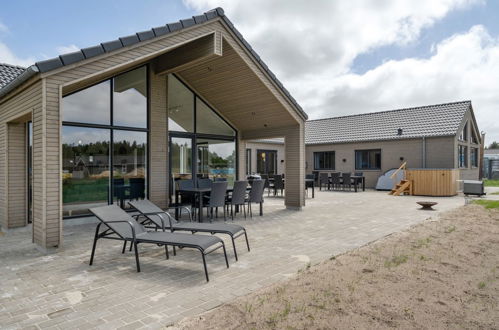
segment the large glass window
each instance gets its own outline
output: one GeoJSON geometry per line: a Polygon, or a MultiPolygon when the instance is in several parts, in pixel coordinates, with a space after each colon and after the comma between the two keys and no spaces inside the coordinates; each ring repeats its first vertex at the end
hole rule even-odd
{"type": "Polygon", "coordinates": [[[120,126],[147,128],[147,85],[146,81],[147,77],[146,67],[142,67],[117,76],[114,78],[113,89],[113,126],[120,126]]]}
{"type": "Polygon", "coordinates": [[[468,157],[467,152],[468,154],[468,149],[467,147],[462,145],[458,145],[458,164],[459,168],[467,168],[468,166],[468,157]]]}
{"type": "Polygon", "coordinates": [[[63,212],[64,216],[71,216],[89,213],[88,209],[96,206],[108,204],[109,180],[110,175],[109,166],[109,157],[110,129],[64,126],[62,129],[62,138],[63,172],[62,176],[63,184],[63,212]]]}
{"type": "Polygon", "coordinates": [[[110,125],[110,104],[111,100],[110,91],[110,81],[108,80],[64,97],[62,101],[62,115],[63,121],[70,122],[78,122],[92,124],[110,125]]]}
{"type": "Polygon", "coordinates": [[[265,174],[270,175],[277,174],[277,150],[257,150],[257,172],[260,174],[265,174]]]}
{"type": "Polygon", "coordinates": [[[236,149],[235,142],[215,139],[205,139],[197,138],[197,174],[199,178],[209,178],[213,180],[227,180],[231,186],[235,179],[236,149]]]}
{"type": "Polygon", "coordinates": [[[194,132],[194,94],[173,75],[168,75],[168,127],[169,131],[188,132],[194,132]]]}
{"type": "Polygon", "coordinates": [[[205,133],[209,134],[235,136],[235,131],[220,117],[200,99],[196,97],[196,127],[197,133],[205,133]]]}
{"type": "Polygon", "coordinates": [[[113,197],[115,202],[121,202],[127,200],[144,199],[146,194],[147,150],[147,133],[133,131],[115,130],[113,138],[113,178],[114,192],[113,197]]]}
{"type": "Polygon", "coordinates": [[[335,168],[335,152],[333,151],[328,151],[326,152],[314,152],[314,170],[334,170],[335,168]]]}
{"type": "Polygon", "coordinates": [[[478,167],[479,159],[479,149],[477,148],[472,148],[474,147],[470,148],[470,152],[471,164],[472,167],[478,167]]]}
{"type": "Polygon", "coordinates": [[[145,198],[147,190],[147,141],[148,137],[147,120],[147,67],[141,67],[64,97],[62,106],[63,120],[62,138],[63,160],[63,204],[64,216],[88,214],[90,207],[119,201],[122,207],[126,206],[126,200],[145,198]],[[123,126],[130,127],[129,130],[122,130],[123,126]]]}
{"type": "Polygon", "coordinates": [[[459,137],[459,140],[464,141],[468,141],[468,122],[466,122],[461,133],[459,137]]]}
{"type": "Polygon", "coordinates": [[[381,149],[374,149],[372,150],[355,150],[355,166],[356,170],[381,170],[381,149]]]}
{"type": "Polygon", "coordinates": [[[192,179],[192,138],[171,137],[170,153],[171,171],[172,175],[175,180],[182,179],[192,179]]]}

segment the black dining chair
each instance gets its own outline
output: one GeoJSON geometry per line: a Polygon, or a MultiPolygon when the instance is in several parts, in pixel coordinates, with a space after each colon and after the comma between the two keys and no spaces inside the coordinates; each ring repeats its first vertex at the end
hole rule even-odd
{"type": "Polygon", "coordinates": [[[213,182],[212,180],[208,178],[203,178],[205,179],[198,179],[198,188],[211,188],[213,182]]]}
{"type": "Polygon", "coordinates": [[[269,176],[266,174],[261,174],[260,176],[261,180],[264,180],[265,182],[264,186],[264,190],[266,189],[268,190],[268,194],[270,194],[270,185],[269,176]]]}
{"type": "Polygon", "coordinates": [[[351,177],[351,173],[342,173],[342,186],[344,191],[347,186],[350,191],[352,186],[351,177]]]}
{"type": "Polygon", "coordinates": [[[227,178],[223,177],[218,177],[213,181],[218,182],[228,181],[227,180],[227,178]]]}
{"type": "MultiPolygon", "coordinates": [[[[358,178],[355,178],[355,180],[354,184],[358,186],[361,186],[362,184],[362,179],[358,178]]],[[[363,177],[363,172],[356,172],[355,171],[354,176],[359,177],[363,177]]]]}
{"type": "Polygon", "coordinates": [[[263,197],[265,186],[265,180],[254,180],[253,184],[249,193],[248,199],[247,200],[250,217],[252,217],[252,209],[251,205],[254,203],[260,204],[260,214],[263,215],[263,207],[264,197],[263,197]]]}
{"type": "MultiPolygon", "coordinates": [[[[196,205],[195,200],[195,195],[192,193],[187,192],[183,192],[180,190],[186,189],[190,189],[195,188],[194,181],[195,180],[189,179],[184,179],[176,181],[176,185],[177,189],[179,192],[180,201],[176,201],[176,202],[172,207],[190,206],[191,210],[194,210],[194,206],[196,205]]],[[[182,208],[179,208],[180,212],[180,218],[182,215],[182,208]]]]}
{"type": "MultiPolygon", "coordinates": [[[[313,182],[306,181],[305,184],[305,188],[307,196],[308,196],[308,188],[313,188],[314,184],[313,182]]],[[[314,174],[306,174],[305,178],[308,180],[314,180],[315,178],[314,174]]]]}
{"type": "Polygon", "coordinates": [[[227,189],[227,181],[222,182],[213,182],[211,188],[211,192],[206,206],[207,206],[208,215],[210,216],[210,222],[213,222],[214,210],[215,209],[216,216],[218,216],[217,211],[218,211],[218,207],[222,207],[224,211],[224,221],[226,221],[226,212],[225,208],[227,189]]]}
{"type": "Polygon", "coordinates": [[[340,173],[338,172],[332,172],[331,174],[330,181],[330,185],[333,190],[335,190],[335,188],[338,188],[341,184],[340,173]]]}
{"type": "Polygon", "coordinates": [[[278,191],[282,192],[281,193],[281,196],[283,196],[283,192],[285,188],[284,181],[282,175],[275,175],[273,185],[272,185],[269,187],[273,190],[274,196],[276,196],[278,191]]]}
{"type": "Polygon", "coordinates": [[[232,220],[234,220],[234,209],[233,211],[234,206],[238,207],[242,207],[244,212],[244,216],[246,219],[246,194],[247,196],[246,190],[248,185],[248,181],[235,181],[234,183],[233,190],[229,197],[227,198],[226,205],[228,209],[230,206],[230,212],[232,220]]]}
{"type": "Polygon", "coordinates": [[[323,185],[326,185],[328,190],[330,189],[329,180],[329,174],[325,172],[321,172],[320,174],[319,172],[319,189],[322,190],[323,185]]]}
{"type": "Polygon", "coordinates": [[[144,199],[145,197],[145,179],[143,178],[130,178],[129,181],[130,188],[129,193],[128,199],[133,200],[144,199]]]}

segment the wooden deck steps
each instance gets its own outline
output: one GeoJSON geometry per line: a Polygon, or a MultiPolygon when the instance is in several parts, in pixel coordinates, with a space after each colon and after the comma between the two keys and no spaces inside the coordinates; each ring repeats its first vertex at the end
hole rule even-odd
{"type": "Polygon", "coordinates": [[[407,194],[411,195],[413,194],[412,187],[412,181],[408,180],[401,180],[400,183],[397,184],[394,189],[392,189],[389,193],[389,195],[398,196],[402,194],[407,194]]]}

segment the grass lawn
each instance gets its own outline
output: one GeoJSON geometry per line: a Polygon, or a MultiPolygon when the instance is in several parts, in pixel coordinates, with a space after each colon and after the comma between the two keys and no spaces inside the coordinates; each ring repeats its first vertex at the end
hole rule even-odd
{"type": "Polygon", "coordinates": [[[484,206],[485,208],[490,209],[499,209],[499,201],[495,200],[474,200],[473,203],[484,206]]]}
{"type": "Polygon", "coordinates": [[[484,180],[484,185],[490,187],[499,187],[499,180],[484,180]]]}
{"type": "Polygon", "coordinates": [[[103,201],[107,201],[108,197],[108,178],[104,178],[100,179],[68,179],[64,181],[63,188],[63,203],[86,202],[103,201]]]}

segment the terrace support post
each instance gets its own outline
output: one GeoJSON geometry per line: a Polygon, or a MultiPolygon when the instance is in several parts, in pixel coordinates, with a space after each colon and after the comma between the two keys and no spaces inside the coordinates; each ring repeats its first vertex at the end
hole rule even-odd
{"type": "Polygon", "coordinates": [[[238,180],[242,181],[246,180],[246,140],[243,140],[238,137],[238,180]]]}
{"type": "Polygon", "coordinates": [[[59,85],[45,78],[42,82],[42,96],[41,105],[33,108],[33,242],[44,252],[49,252],[62,246],[62,182],[61,175],[62,171],[61,134],[61,121],[60,110],[62,90],[59,85]]]}
{"type": "Polygon", "coordinates": [[[169,184],[168,180],[169,176],[168,134],[167,83],[168,75],[158,76],[151,69],[150,74],[150,141],[149,148],[150,152],[149,195],[149,199],[161,208],[166,208],[169,203],[169,184]]]}
{"type": "Polygon", "coordinates": [[[285,134],[285,204],[288,209],[300,210],[305,204],[305,153],[304,130],[304,124],[300,123],[301,124],[288,129],[285,134]]]}

